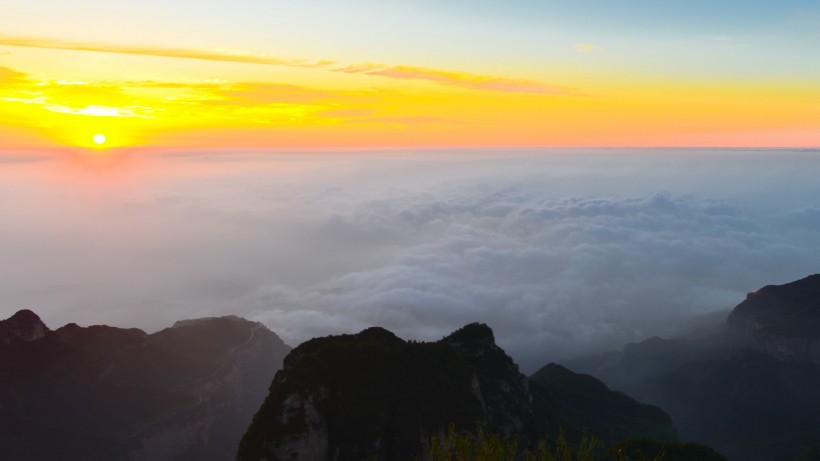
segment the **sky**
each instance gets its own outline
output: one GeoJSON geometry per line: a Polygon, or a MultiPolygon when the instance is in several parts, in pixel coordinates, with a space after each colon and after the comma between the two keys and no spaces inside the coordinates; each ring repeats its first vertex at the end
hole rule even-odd
{"type": "Polygon", "coordinates": [[[195,148],[410,148],[548,146],[701,146],[808,147],[820,145],[820,5],[811,0],[693,2],[623,1],[481,1],[303,0],[188,1],[130,0],[0,1],[0,149],[195,148]],[[94,142],[94,135],[104,135],[105,143],[94,142]]]}
{"type": "Polygon", "coordinates": [[[820,139],[820,6],[816,0],[575,1],[213,0],[0,0],[0,277],[0,319],[22,308],[32,308],[53,328],[72,322],[159,330],[182,318],[236,314],[263,322],[293,346],[313,336],[355,332],[374,324],[388,328],[405,338],[436,340],[468,322],[483,321],[495,330],[498,341],[527,371],[553,360],[609,350],[649,337],[694,334],[707,318],[713,323],[754,289],[815,274],[820,266],[820,187],[816,177],[820,139]]]}

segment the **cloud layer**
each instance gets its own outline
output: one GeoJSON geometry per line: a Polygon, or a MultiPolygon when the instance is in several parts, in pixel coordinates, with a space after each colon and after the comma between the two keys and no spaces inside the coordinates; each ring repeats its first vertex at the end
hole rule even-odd
{"type": "Polygon", "coordinates": [[[0,255],[7,263],[0,272],[0,305],[6,314],[23,307],[35,308],[54,326],[70,321],[135,325],[154,330],[179,318],[234,313],[263,321],[292,344],[319,335],[357,331],[371,325],[382,325],[408,338],[437,339],[467,322],[482,321],[494,328],[498,341],[528,370],[554,359],[620,347],[623,342],[679,333],[691,319],[733,307],[748,292],[768,283],[781,283],[819,271],[820,211],[813,199],[820,191],[810,173],[819,167],[816,153],[758,152],[484,151],[480,152],[273,154],[248,152],[180,154],[124,160],[116,169],[125,177],[109,182],[71,161],[0,164],[0,193],[18,200],[2,203],[6,225],[0,235],[0,255]],[[62,180],[49,188],[38,187],[50,167],[63,171],[62,180]],[[76,184],[66,177],[66,169],[76,176],[76,184]],[[101,183],[89,187],[89,174],[101,183]]]}

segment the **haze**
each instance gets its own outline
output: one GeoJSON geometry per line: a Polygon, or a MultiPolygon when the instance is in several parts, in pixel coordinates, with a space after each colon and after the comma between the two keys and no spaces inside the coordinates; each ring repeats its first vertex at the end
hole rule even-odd
{"type": "Polygon", "coordinates": [[[262,321],[292,345],[318,335],[354,332],[371,325],[383,326],[406,338],[434,340],[470,321],[486,322],[495,330],[498,341],[526,370],[551,360],[611,349],[649,336],[689,334],[699,319],[730,309],[753,289],[815,273],[820,265],[820,188],[814,172],[820,171],[818,152],[785,150],[512,149],[448,151],[223,152],[111,153],[109,157],[49,152],[0,155],[0,311],[3,318],[22,308],[35,309],[52,328],[70,322],[160,329],[182,318],[235,314],[262,321]]]}

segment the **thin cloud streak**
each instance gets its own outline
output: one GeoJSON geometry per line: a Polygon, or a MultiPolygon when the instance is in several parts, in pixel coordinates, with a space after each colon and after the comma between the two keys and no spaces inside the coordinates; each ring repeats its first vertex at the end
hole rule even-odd
{"type": "Polygon", "coordinates": [[[28,37],[0,35],[0,45],[6,46],[61,50],[97,52],[159,57],[203,60],[208,61],[313,68],[352,74],[359,74],[407,80],[423,80],[445,85],[483,91],[556,95],[573,93],[568,89],[528,80],[489,75],[484,75],[439,69],[401,65],[392,65],[367,63],[331,68],[338,62],[330,60],[289,59],[263,54],[182,48],[94,43],[38,37],[28,37]]]}
{"type": "Polygon", "coordinates": [[[92,43],[46,38],[9,36],[0,36],[0,45],[7,46],[60,50],[84,51],[147,56],[190,59],[209,61],[243,63],[296,67],[319,68],[330,66],[336,62],[327,60],[314,61],[303,59],[294,59],[282,58],[264,54],[256,54],[237,52],[217,51],[182,48],[169,48],[163,47],[92,43]]]}
{"type": "Polygon", "coordinates": [[[568,89],[558,87],[528,80],[514,79],[495,76],[482,75],[429,68],[409,66],[392,66],[381,64],[373,64],[369,63],[349,66],[332,70],[339,72],[371,75],[399,79],[424,80],[446,85],[477,90],[536,94],[551,94],[556,95],[571,93],[568,89]]]}

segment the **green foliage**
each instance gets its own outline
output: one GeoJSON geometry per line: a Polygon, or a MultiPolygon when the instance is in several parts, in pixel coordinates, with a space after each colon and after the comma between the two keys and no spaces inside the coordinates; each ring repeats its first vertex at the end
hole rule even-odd
{"type": "Polygon", "coordinates": [[[817,444],[810,447],[803,453],[799,456],[792,461],[820,461],[820,444],[817,444]]]}
{"type": "Polygon", "coordinates": [[[694,443],[664,441],[644,439],[632,439],[617,444],[609,449],[603,461],[722,461],[726,461],[725,457],[706,446],[694,443]]]}
{"type": "Polygon", "coordinates": [[[596,454],[602,446],[601,442],[594,437],[584,434],[577,448],[573,451],[570,447],[562,430],[552,441],[546,438],[538,441],[532,449],[526,448],[521,451],[517,437],[503,437],[492,434],[487,434],[482,426],[478,427],[475,435],[468,433],[456,433],[455,426],[451,425],[447,433],[441,436],[435,435],[423,440],[423,461],[596,461],[596,454]]]}
{"type": "Polygon", "coordinates": [[[457,432],[456,427],[451,425],[447,433],[432,436],[422,440],[423,456],[419,461],[726,461],[726,459],[706,446],[696,444],[643,439],[628,440],[611,447],[604,453],[604,443],[597,438],[584,433],[576,447],[571,447],[562,429],[554,438],[542,438],[529,447],[522,447],[517,437],[504,437],[488,433],[480,424],[474,434],[466,432],[457,432]]]}
{"type": "Polygon", "coordinates": [[[651,452],[648,454],[640,453],[629,453],[621,449],[616,449],[611,451],[605,461],[662,461],[666,458],[665,444],[661,444],[660,448],[656,448],[657,451],[651,452]]]}

